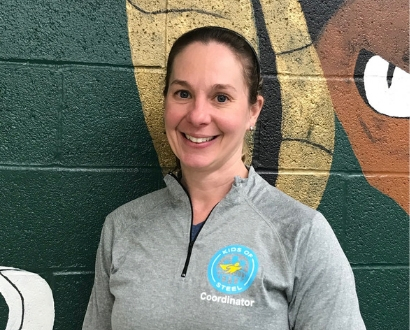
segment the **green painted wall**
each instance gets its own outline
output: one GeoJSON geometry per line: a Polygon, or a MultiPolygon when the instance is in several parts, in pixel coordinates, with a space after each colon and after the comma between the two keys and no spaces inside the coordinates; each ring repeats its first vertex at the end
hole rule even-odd
{"type": "MultiPolygon", "coordinates": [[[[106,215],[120,205],[138,196],[159,188],[162,184],[161,171],[143,117],[131,63],[125,6],[121,1],[13,1],[2,2],[0,20],[0,265],[19,268],[41,275],[52,288],[55,306],[55,318],[54,329],[80,329],[93,282],[93,265],[102,224],[106,215]]],[[[0,300],[0,324],[7,324],[8,306],[0,300]]]]}
{"type": "MultiPolygon", "coordinates": [[[[20,268],[39,275],[46,280],[53,292],[55,311],[54,330],[80,329],[93,282],[94,258],[104,217],[119,205],[162,186],[161,167],[145,120],[134,73],[128,32],[126,1],[36,1],[6,0],[1,4],[0,24],[0,266],[20,268]]],[[[318,208],[328,219],[354,269],[362,313],[368,330],[392,329],[404,330],[409,328],[408,242],[409,222],[408,214],[391,198],[369,184],[363,173],[345,129],[335,115],[335,139],[329,178],[318,208]]],[[[274,185],[278,174],[277,154],[280,147],[279,122],[281,118],[280,87],[275,76],[275,56],[267,41],[266,22],[273,19],[261,10],[260,1],[250,1],[254,12],[256,29],[258,34],[268,102],[260,124],[255,146],[254,165],[274,185]]],[[[316,1],[301,1],[312,40],[316,40],[326,22],[339,8],[341,1],[335,1],[330,6],[314,5],[316,1]]],[[[8,319],[8,305],[0,294],[0,329],[4,329],[8,319]]],[[[399,173],[408,182],[408,173],[399,173]]]]}

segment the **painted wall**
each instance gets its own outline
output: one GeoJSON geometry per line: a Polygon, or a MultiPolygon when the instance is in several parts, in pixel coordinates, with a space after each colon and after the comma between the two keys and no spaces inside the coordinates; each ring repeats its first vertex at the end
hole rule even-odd
{"type": "Polygon", "coordinates": [[[409,5],[407,1],[321,1],[317,0],[165,1],[35,1],[7,0],[2,3],[0,19],[0,206],[0,329],[47,329],[54,322],[54,329],[80,329],[92,285],[94,257],[104,216],[121,204],[162,186],[162,172],[172,168],[174,160],[164,140],[161,93],[167,52],[176,36],[194,27],[215,24],[232,28],[245,35],[260,52],[266,102],[256,133],[249,140],[253,166],[272,184],[324,213],[335,231],[354,269],[362,313],[368,329],[408,329],[409,135],[409,5]],[[40,303],[29,304],[34,296],[40,303]]]}

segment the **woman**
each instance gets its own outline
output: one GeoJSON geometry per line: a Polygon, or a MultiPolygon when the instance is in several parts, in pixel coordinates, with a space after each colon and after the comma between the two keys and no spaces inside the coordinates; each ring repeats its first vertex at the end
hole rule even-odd
{"type": "Polygon", "coordinates": [[[123,205],[108,216],[105,222],[97,255],[95,281],[83,329],[243,329],[365,329],[359,311],[352,271],[330,227],[322,215],[287,196],[268,184],[251,168],[247,168],[242,161],[242,152],[246,130],[253,130],[263,104],[259,63],[254,51],[244,38],[232,31],[217,27],[204,27],[187,32],[175,42],[168,58],[165,90],[165,127],[168,140],[180,164],[180,174],[165,176],[167,187],[123,205]]]}

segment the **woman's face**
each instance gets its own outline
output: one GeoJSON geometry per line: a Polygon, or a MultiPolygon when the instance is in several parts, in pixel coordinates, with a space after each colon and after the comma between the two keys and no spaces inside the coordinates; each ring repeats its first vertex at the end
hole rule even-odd
{"type": "Polygon", "coordinates": [[[250,126],[254,126],[263,103],[261,95],[253,106],[248,103],[248,88],[245,83],[243,65],[229,48],[224,45],[214,42],[206,44],[196,42],[191,44],[175,57],[170,77],[168,93],[165,97],[165,127],[168,140],[173,151],[180,161],[183,169],[209,170],[214,171],[226,168],[236,168],[243,165],[241,158],[245,132],[250,126]]]}

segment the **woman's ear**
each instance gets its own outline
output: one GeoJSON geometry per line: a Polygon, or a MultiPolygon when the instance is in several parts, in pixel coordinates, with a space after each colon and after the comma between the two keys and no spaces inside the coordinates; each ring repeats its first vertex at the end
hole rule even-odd
{"type": "Polygon", "coordinates": [[[259,95],[258,95],[255,103],[251,105],[250,112],[250,126],[255,126],[258,118],[263,106],[264,102],[264,100],[263,96],[259,95]]]}

